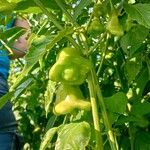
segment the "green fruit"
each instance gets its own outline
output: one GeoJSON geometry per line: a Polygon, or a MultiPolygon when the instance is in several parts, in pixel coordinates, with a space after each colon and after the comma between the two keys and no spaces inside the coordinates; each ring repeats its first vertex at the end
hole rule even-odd
{"type": "Polygon", "coordinates": [[[55,115],[63,115],[74,112],[76,110],[82,110],[89,111],[91,109],[91,105],[90,102],[84,100],[84,98],[80,89],[78,86],[63,85],[61,86],[60,86],[56,94],[56,101],[54,106],[53,111],[55,115]]]}
{"type": "Polygon", "coordinates": [[[75,48],[67,47],[68,48],[64,48],[59,54],[57,58],[57,59],[56,63],[52,66],[49,72],[49,78],[53,81],[60,82],[66,84],[74,85],[78,85],[82,84],[85,80],[87,76],[87,74],[90,70],[92,66],[90,61],[82,56],[80,54],[75,48]]]}
{"type": "Polygon", "coordinates": [[[117,13],[115,12],[117,11],[113,11],[113,12],[109,19],[107,23],[106,28],[111,34],[118,36],[123,36],[124,32],[121,25],[120,25],[117,13]]]}
{"type": "Polygon", "coordinates": [[[100,19],[96,18],[94,18],[89,26],[87,31],[89,35],[94,36],[92,37],[97,37],[98,36],[105,31],[104,25],[101,23],[100,19]]]}
{"type": "Polygon", "coordinates": [[[99,4],[95,4],[93,9],[93,13],[94,17],[100,18],[99,17],[104,13],[102,11],[103,7],[101,3],[97,3],[99,4]]]}

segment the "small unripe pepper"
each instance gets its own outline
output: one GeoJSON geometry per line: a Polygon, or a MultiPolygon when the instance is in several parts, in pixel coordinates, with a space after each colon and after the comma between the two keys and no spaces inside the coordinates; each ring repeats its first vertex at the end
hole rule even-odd
{"type": "Polygon", "coordinates": [[[98,3],[94,5],[93,12],[94,17],[95,17],[99,18],[103,13],[103,5],[100,3],[98,3]]]}
{"type": "Polygon", "coordinates": [[[59,82],[66,84],[75,85],[79,85],[83,83],[85,81],[87,74],[92,66],[90,61],[82,56],[81,55],[75,48],[66,47],[68,48],[64,48],[58,55],[56,63],[52,66],[49,72],[49,77],[52,81],[59,82]]]}
{"type": "Polygon", "coordinates": [[[92,37],[101,36],[99,35],[105,31],[105,30],[104,26],[99,18],[95,17],[94,17],[90,25],[89,26],[87,31],[89,35],[94,36],[92,37]]]}
{"type": "Polygon", "coordinates": [[[124,33],[122,27],[119,22],[118,16],[116,11],[115,9],[112,13],[112,14],[109,19],[106,25],[106,29],[112,34],[118,36],[122,36],[124,33]]]}
{"type": "Polygon", "coordinates": [[[84,98],[82,93],[79,87],[79,86],[63,85],[61,86],[60,86],[57,92],[56,96],[56,100],[55,104],[53,108],[53,111],[55,115],[64,115],[69,113],[73,113],[76,110],[82,110],[89,111],[91,109],[91,105],[90,102],[84,100],[86,99],[84,98]]]}

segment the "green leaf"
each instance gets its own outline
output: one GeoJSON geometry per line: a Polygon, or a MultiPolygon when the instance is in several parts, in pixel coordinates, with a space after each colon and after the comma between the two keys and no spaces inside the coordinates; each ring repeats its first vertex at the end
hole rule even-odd
{"type": "Polygon", "coordinates": [[[52,115],[49,119],[46,125],[45,129],[46,133],[51,127],[52,129],[57,119],[57,116],[56,115],[52,115]]]}
{"type": "Polygon", "coordinates": [[[4,13],[9,13],[15,8],[16,4],[11,2],[11,3],[6,0],[0,0],[0,12],[6,14],[4,13]]]}
{"type": "Polygon", "coordinates": [[[126,95],[122,92],[119,92],[110,97],[105,98],[105,101],[106,107],[108,111],[121,114],[125,112],[126,110],[127,99],[126,95]]]}
{"type": "Polygon", "coordinates": [[[17,96],[20,96],[21,93],[25,91],[23,90],[26,90],[29,85],[30,85],[33,80],[33,78],[28,78],[30,79],[27,79],[22,83],[18,86],[14,94],[14,97],[15,99],[19,97],[17,96]]]}
{"type": "Polygon", "coordinates": [[[135,136],[135,150],[150,150],[150,136],[149,132],[140,131],[142,132],[137,132],[137,134],[135,136]]]}
{"type": "Polygon", "coordinates": [[[23,34],[24,34],[25,31],[26,30],[20,27],[14,27],[12,28],[7,30],[2,33],[0,33],[0,39],[5,40],[3,41],[7,40],[8,43],[12,45],[12,42],[14,42],[14,40],[21,36],[23,34]]]}
{"type": "Polygon", "coordinates": [[[57,36],[55,36],[51,42],[48,43],[50,44],[47,44],[46,49],[50,49],[49,50],[53,48],[54,45],[64,37],[72,33],[73,33],[73,27],[67,27],[69,28],[65,28],[64,30],[58,32],[57,36]]]}
{"type": "Polygon", "coordinates": [[[145,103],[141,103],[135,104],[132,106],[131,113],[134,115],[139,115],[137,116],[141,115],[139,116],[145,115],[150,113],[150,103],[146,102],[145,103]]]}
{"type": "Polygon", "coordinates": [[[135,20],[140,24],[144,26],[149,29],[150,29],[150,4],[142,4],[138,3],[140,4],[131,5],[125,4],[124,6],[125,10],[130,16],[133,20],[135,20]]]}
{"type": "MultiPolygon", "coordinates": [[[[30,0],[32,1],[27,0],[23,0],[19,2],[18,2],[16,7],[15,10],[19,12],[30,13],[40,13],[43,11],[38,7],[37,6],[34,2],[35,1],[30,0]]],[[[50,9],[55,10],[59,10],[59,8],[57,4],[54,0],[41,0],[42,4],[46,7],[45,8],[52,10],[50,9]]]]}
{"type": "Polygon", "coordinates": [[[86,122],[82,122],[80,123],[72,123],[64,125],[61,126],[60,130],[58,130],[58,138],[57,138],[55,150],[85,150],[86,145],[87,146],[90,139],[91,132],[90,129],[90,125],[86,122]]]}
{"type": "Polygon", "coordinates": [[[55,91],[55,87],[56,83],[50,80],[48,82],[46,91],[44,95],[45,97],[45,105],[46,117],[49,112],[50,110],[50,104],[52,103],[54,96],[55,91]]]}
{"type": "Polygon", "coordinates": [[[56,127],[54,128],[52,128],[48,130],[44,136],[40,145],[40,146],[39,150],[45,150],[48,146],[50,143],[53,137],[56,133],[58,128],[56,127]]]}
{"type": "Polygon", "coordinates": [[[12,98],[15,92],[16,91],[12,91],[10,92],[9,92],[0,98],[0,110],[6,103],[6,102],[12,98]]]}
{"type": "Polygon", "coordinates": [[[135,101],[141,100],[144,89],[146,85],[149,80],[149,79],[148,69],[147,68],[143,68],[143,70],[142,68],[137,78],[136,79],[134,84],[136,85],[132,88],[131,100],[132,99],[135,101]]]}
{"type": "Polygon", "coordinates": [[[75,21],[77,18],[81,13],[83,9],[84,8],[89,5],[92,1],[90,0],[81,0],[79,4],[75,7],[74,12],[74,16],[73,17],[75,21]]]}
{"type": "Polygon", "coordinates": [[[142,62],[141,53],[139,53],[139,54],[134,56],[134,57],[127,59],[127,60],[125,64],[125,70],[127,74],[128,83],[130,84],[135,78],[138,74],[139,73],[141,68],[142,68],[142,62]]]}
{"type": "Polygon", "coordinates": [[[136,115],[124,116],[123,115],[119,117],[119,118],[115,124],[116,125],[122,125],[126,123],[131,123],[135,125],[136,126],[143,127],[147,127],[149,123],[147,119],[142,116],[134,116],[136,115]]]}
{"type": "Polygon", "coordinates": [[[139,26],[136,26],[130,30],[129,31],[129,32],[122,37],[120,41],[121,46],[124,51],[125,52],[131,56],[132,56],[136,51],[137,53],[138,47],[139,49],[142,44],[144,40],[145,40],[149,33],[149,30],[142,26],[138,25],[139,26]]]}

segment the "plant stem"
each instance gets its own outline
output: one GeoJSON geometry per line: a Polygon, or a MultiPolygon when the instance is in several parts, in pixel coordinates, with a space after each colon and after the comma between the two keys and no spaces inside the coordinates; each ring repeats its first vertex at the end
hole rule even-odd
{"type": "Polygon", "coordinates": [[[71,15],[67,10],[62,2],[62,0],[55,0],[58,5],[66,15],[71,22],[73,22],[73,24],[76,24],[74,25],[79,26],[71,15]]]}
{"type": "Polygon", "coordinates": [[[104,49],[102,53],[102,55],[99,67],[97,71],[97,76],[98,76],[102,68],[102,67],[105,57],[108,45],[108,38],[110,37],[107,37],[106,42],[104,49]]]}
{"type": "Polygon", "coordinates": [[[132,125],[133,124],[129,123],[129,127],[128,131],[129,131],[130,140],[131,150],[134,150],[134,134],[132,130],[132,125]]]}
{"type": "Polygon", "coordinates": [[[93,47],[88,51],[88,55],[89,55],[96,49],[103,39],[107,34],[106,32],[103,34],[102,35],[93,47]]]}
{"type": "Polygon", "coordinates": [[[92,74],[90,73],[88,77],[88,83],[90,95],[92,109],[93,121],[95,130],[96,142],[96,150],[101,150],[105,149],[103,147],[102,135],[101,133],[100,126],[98,112],[96,101],[96,95],[94,87],[92,80],[92,74]]]}
{"type": "MultiPolygon", "coordinates": [[[[45,8],[45,7],[40,0],[33,0],[38,7],[43,11],[54,24],[59,30],[63,30],[63,28],[59,22],[60,21],[57,21],[55,16],[52,14],[54,13],[52,13],[45,8]]],[[[67,36],[67,37],[72,44],[73,44],[75,48],[79,49],[80,48],[73,38],[71,36],[67,36]]]]}
{"type": "Polygon", "coordinates": [[[112,1],[113,0],[109,0],[111,8],[111,11],[115,10],[114,9],[112,1]]]}
{"type": "Polygon", "coordinates": [[[101,109],[102,114],[104,122],[106,128],[109,141],[110,145],[112,150],[118,150],[118,146],[116,138],[114,134],[113,133],[108,117],[106,109],[104,102],[104,98],[103,98],[101,90],[99,86],[99,83],[97,78],[96,73],[94,69],[92,69],[92,75],[94,83],[93,83],[95,86],[95,88],[97,95],[99,103],[99,105],[101,109]]]}
{"type": "Polygon", "coordinates": [[[54,15],[49,11],[48,11],[40,0],[33,0],[38,7],[47,15],[54,24],[59,30],[62,30],[63,28],[60,24],[56,19],[54,15]]]}
{"type": "Polygon", "coordinates": [[[0,40],[0,41],[5,48],[9,51],[10,55],[13,55],[14,54],[10,47],[1,39],[0,40]]]}

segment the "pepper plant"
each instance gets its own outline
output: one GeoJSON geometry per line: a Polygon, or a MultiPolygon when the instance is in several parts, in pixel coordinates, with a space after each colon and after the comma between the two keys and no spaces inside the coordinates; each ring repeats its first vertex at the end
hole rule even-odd
{"type": "MultiPolygon", "coordinates": [[[[21,59],[12,63],[12,67],[16,67],[17,70],[12,69],[9,80],[11,84],[10,92],[0,99],[0,106],[2,107],[8,99],[12,99],[19,124],[19,128],[25,138],[25,144],[24,149],[43,150],[47,149],[54,150],[128,150],[149,150],[150,146],[149,122],[150,116],[150,36],[150,2],[147,0],[30,0],[10,0],[8,1],[0,0],[3,4],[0,8],[0,12],[6,15],[6,19],[1,19],[2,25],[11,19],[9,14],[13,12],[16,15],[27,17],[30,22],[32,33],[29,38],[29,43],[30,47],[25,57],[25,61],[21,59]]],[[[14,28],[9,30],[4,30],[0,36],[1,41],[5,42],[5,48],[9,50],[11,44],[19,35],[23,34],[23,30],[18,28],[14,28]]]]}

